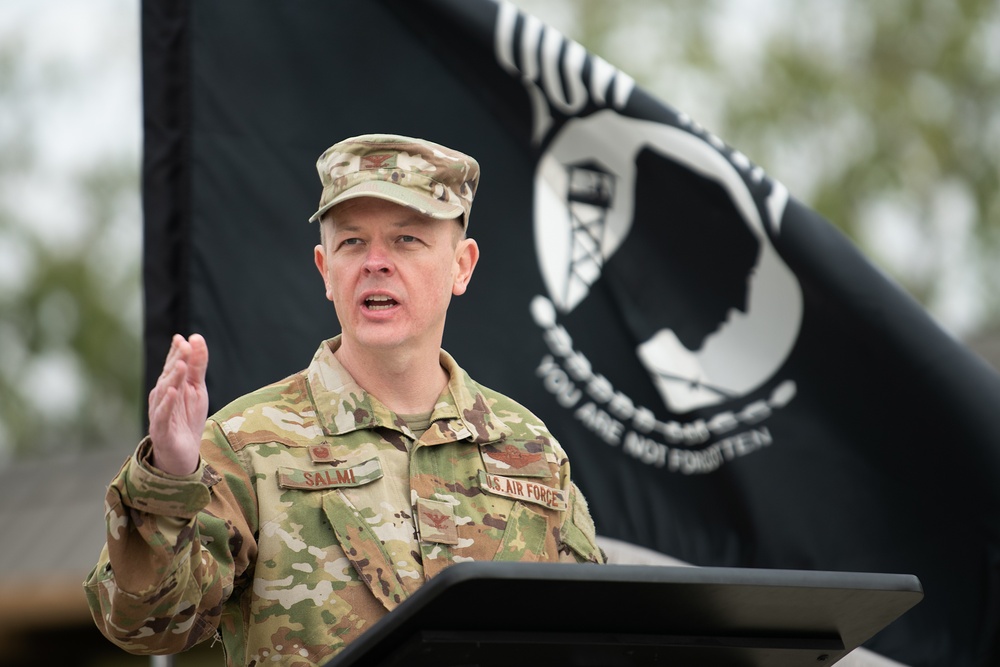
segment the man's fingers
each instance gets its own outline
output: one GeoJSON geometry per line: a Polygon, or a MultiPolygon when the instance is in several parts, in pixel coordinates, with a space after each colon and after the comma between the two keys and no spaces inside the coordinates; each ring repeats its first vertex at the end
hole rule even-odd
{"type": "Polygon", "coordinates": [[[187,474],[197,468],[200,433],[207,415],[207,395],[205,380],[208,358],[207,346],[202,335],[194,334],[188,339],[175,333],[159,378],[149,395],[149,431],[153,444],[153,465],[173,474],[187,474]]]}
{"type": "Polygon", "coordinates": [[[149,407],[150,433],[156,441],[156,436],[162,436],[164,430],[169,424],[179,393],[178,389],[174,387],[166,387],[160,393],[155,402],[151,400],[149,407]]]}
{"type": "Polygon", "coordinates": [[[207,344],[201,334],[192,334],[189,340],[178,334],[174,334],[169,351],[156,386],[150,394],[150,400],[153,400],[154,394],[159,392],[161,385],[178,387],[185,381],[198,385],[204,384],[208,360],[207,344]],[[178,374],[178,368],[182,368],[184,373],[178,374]]]}
{"type": "Polygon", "coordinates": [[[156,384],[149,394],[149,403],[150,419],[153,420],[153,412],[156,407],[162,405],[170,393],[171,388],[174,390],[174,394],[171,398],[176,399],[176,391],[180,391],[183,386],[187,371],[187,364],[183,361],[177,361],[172,367],[169,372],[165,369],[158,380],[156,384]]]}
{"type": "Polygon", "coordinates": [[[150,393],[148,397],[150,406],[160,401],[161,396],[169,387],[178,387],[183,381],[186,370],[186,363],[176,358],[166,364],[150,393]]]}
{"type": "Polygon", "coordinates": [[[164,364],[164,370],[171,368],[176,361],[183,356],[184,348],[187,344],[184,338],[178,334],[174,334],[171,340],[171,344],[166,358],[164,364]]]}
{"type": "Polygon", "coordinates": [[[199,385],[204,383],[208,362],[208,350],[206,341],[201,335],[196,333],[191,335],[187,342],[188,346],[188,352],[187,359],[189,366],[189,381],[199,385]]]}
{"type": "Polygon", "coordinates": [[[166,382],[171,385],[175,385],[176,381],[175,370],[178,363],[186,360],[190,346],[182,336],[175,334],[172,339],[171,346],[169,350],[162,370],[157,382],[158,387],[161,383],[166,382]]]}

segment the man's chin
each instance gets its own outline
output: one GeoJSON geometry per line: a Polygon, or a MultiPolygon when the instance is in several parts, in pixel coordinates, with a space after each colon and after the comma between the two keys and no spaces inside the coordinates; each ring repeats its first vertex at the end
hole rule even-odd
{"type": "Polygon", "coordinates": [[[362,331],[355,332],[351,335],[345,335],[345,340],[349,341],[349,345],[359,351],[389,353],[393,351],[405,348],[410,341],[409,337],[386,327],[367,327],[362,331]]]}

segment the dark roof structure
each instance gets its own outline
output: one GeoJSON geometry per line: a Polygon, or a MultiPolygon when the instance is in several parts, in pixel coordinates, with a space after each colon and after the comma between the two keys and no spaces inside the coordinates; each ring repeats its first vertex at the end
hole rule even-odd
{"type": "Polygon", "coordinates": [[[90,620],[82,583],[96,562],[104,542],[103,515],[104,495],[108,484],[130,453],[132,446],[70,456],[16,462],[0,471],[0,617],[0,652],[11,636],[36,627],[77,623],[90,620]]]}

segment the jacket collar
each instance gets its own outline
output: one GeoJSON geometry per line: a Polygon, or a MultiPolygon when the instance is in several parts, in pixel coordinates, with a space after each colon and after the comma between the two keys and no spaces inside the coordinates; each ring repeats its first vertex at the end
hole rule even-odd
{"type": "MultiPolygon", "coordinates": [[[[308,390],[324,433],[329,436],[337,436],[364,429],[387,428],[400,431],[412,437],[402,420],[375,397],[363,389],[337,359],[334,353],[339,348],[341,339],[339,335],[321,344],[306,371],[308,390]]],[[[446,351],[440,350],[440,362],[449,375],[449,382],[433,409],[430,428],[421,438],[426,445],[465,440],[478,444],[493,443],[503,440],[513,432],[490,407],[483,390],[457,363],[446,351]]]]}

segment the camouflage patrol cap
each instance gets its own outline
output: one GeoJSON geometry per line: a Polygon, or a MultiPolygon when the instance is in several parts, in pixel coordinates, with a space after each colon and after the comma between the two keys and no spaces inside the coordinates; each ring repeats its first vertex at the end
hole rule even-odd
{"type": "Polygon", "coordinates": [[[408,207],[432,218],[453,219],[462,216],[463,226],[467,228],[472,203],[479,179],[479,165],[475,159],[460,152],[426,140],[390,134],[369,134],[346,139],[328,148],[317,160],[317,168],[323,188],[318,210],[309,218],[310,222],[320,219],[325,212],[340,202],[359,197],[375,197],[408,207]]]}

